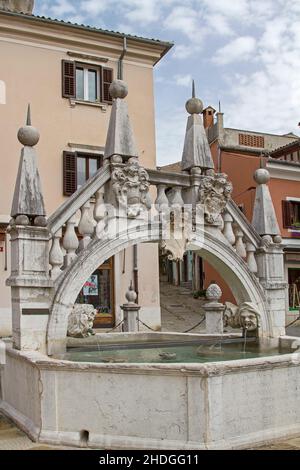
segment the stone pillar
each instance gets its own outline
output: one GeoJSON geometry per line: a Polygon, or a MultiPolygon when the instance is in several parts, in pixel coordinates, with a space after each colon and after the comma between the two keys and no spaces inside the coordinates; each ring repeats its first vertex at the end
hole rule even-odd
{"type": "Polygon", "coordinates": [[[268,330],[265,335],[277,337],[285,334],[286,298],[286,292],[287,284],[285,279],[284,264],[284,255],[282,245],[282,239],[272,199],[268,185],[270,178],[269,172],[265,169],[260,168],[254,173],[254,179],[257,184],[252,224],[258,233],[262,238],[262,246],[256,251],[256,260],[258,267],[258,275],[260,282],[264,289],[266,298],[266,302],[267,316],[269,320],[268,330]]]}
{"type": "Polygon", "coordinates": [[[11,238],[11,275],[6,284],[11,287],[13,339],[15,349],[23,350],[37,350],[46,353],[46,335],[50,311],[52,282],[49,275],[49,243],[50,235],[48,230],[40,177],[38,172],[37,157],[35,146],[39,140],[39,131],[31,125],[31,118],[30,107],[28,107],[27,124],[19,130],[18,135],[19,142],[24,146],[21,153],[11,212],[10,232],[11,238]]]}
{"type": "Polygon", "coordinates": [[[267,315],[269,319],[269,326],[267,335],[273,337],[277,337],[285,334],[286,314],[286,290],[288,286],[285,278],[284,265],[284,255],[282,245],[272,243],[271,237],[264,236],[262,241],[267,244],[257,250],[256,257],[258,268],[258,276],[261,284],[265,291],[267,315]]]}
{"type": "Polygon", "coordinates": [[[206,294],[206,299],[209,301],[202,307],[205,311],[206,321],[206,334],[223,334],[223,322],[224,306],[222,303],[218,303],[222,295],[222,292],[220,288],[217,284],[211,284],[208,288],[206,294]]]}
{"type": "Polygon", "coordinates": [[[129,302],[120,307],[123,312],[124,318],[124,332],[130,333],[134,333],[139,331],[139,326],[138,322],[139,316],[139,312],[141,307],[135,303],[137,298],[137,294],[133,289],[132,283],[129,289],[126,294],[126,298],[129,302]]]}
{"type": "Polygon", "coordinates": [[[23,350],[37,350],[44,353],[46,352],[46,338],[47,326],[49,318],[49,310],[51,302],[51,294],[52,282],[49,276],[49,233],[47,229],[42,227],[24,226],[13,225],[10,229],[12,261],[11,262],[11,275],[6,284],[11,287],[12,311],[13,342],[16,349],[23,350]]]}

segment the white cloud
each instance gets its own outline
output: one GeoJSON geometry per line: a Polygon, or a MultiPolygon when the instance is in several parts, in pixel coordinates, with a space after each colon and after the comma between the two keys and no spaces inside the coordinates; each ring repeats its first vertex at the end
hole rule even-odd
{"type": "Polygon", "coordinates": [[[193,40],[193,42],[197,42],[197,36],[201,36],[201,31],[198,24],[197,17],[197,13],[191,8],[188,7],[176,6],[167,17],[164,22],[164,26],[169,29],[177,31],[187,36],[193,40]]]}
{"type": "Polygon", "coordinates": [[[189,73],[188,75],[175,75],[175,81],[176,85],[186,87],[191,87],[192,81],[192,77],[189,73]]]}
{"type": "Polygon", "coordinates": [[[204,4],[208,10],[208,11],[216,13],[223,16],[240,20],[242,16],[247,16],[249,12],[249,4],[250,4],[249,0],[199,0],[199,5],[204,4]]]}
{"type": "Polygon", "coordinates": [[[238,61],[244,61],[249,60],[256,47],[256,38],[249,36],[243,36],[245,37],[240,37],[233,40],[222,48],[218,49],[215,55],[212,60],[215,64],[220,65],[226,65],[238,61]]]}
{"type": "Polygon", "coordinates": [[[82,2],[81,0],[80,8],[85,11],[89,13],[89,15],[97,15],[101,14],[106,11],[109,7],[110,5],[109,1],[105,0],[83,0],[82,2]]]}
{"type": "Polygon", "coordinates": [[[76,13],[76,9],[74,5],[71,1],[67,0],[56,0],[56,2],[55,3],[51,5],[50,9],[51,13],[55,16],[60,16],[68,14],[72,14],[76,13]]]}

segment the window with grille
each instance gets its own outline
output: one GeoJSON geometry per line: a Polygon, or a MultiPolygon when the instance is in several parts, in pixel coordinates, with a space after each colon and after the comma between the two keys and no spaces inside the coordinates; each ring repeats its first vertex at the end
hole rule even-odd
{"type": "Polygon", "coordinates": [[[239,145],[243,146],[260,148],[264,148],[265,146],[265,140],[263,136],[261,136],[250,134],[239,134],[239,145]]]}

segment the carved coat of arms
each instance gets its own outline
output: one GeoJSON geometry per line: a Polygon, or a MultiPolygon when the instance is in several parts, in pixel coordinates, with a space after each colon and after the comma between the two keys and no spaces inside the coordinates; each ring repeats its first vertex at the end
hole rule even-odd
{"type": "Polygon", "coordinates": [[[150,184],[149,181],[149,176],[146,170],[138,165],[137,163],[129,163],[124,166],[114,168],[112,174],[112,187],[118,204],[124,208],[127,207],[127,216],[130,218],[136,218],[144,208],[148,210],[151,208],[151,199],[149,193],[150,184]]]}
{"type": "Polygon", "coordinates": [[[228,180],[228,176],[223,173],[218,174],[214,174],[213,176],[204,176],[201,181],[201,184],[199,190],[199,203],[203,205],[205,220],[208,224],[219,224],[221,220],[221,215],[224,211],[228,201],[231,197],[232,192],[233,188],[232,183],[228,180]]]}

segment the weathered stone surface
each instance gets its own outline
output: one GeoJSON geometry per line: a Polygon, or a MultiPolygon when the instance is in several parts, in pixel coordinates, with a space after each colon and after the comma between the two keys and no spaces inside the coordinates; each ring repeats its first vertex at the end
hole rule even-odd
{"type": "Polygon", "coordinates": [[[7,365],[2,374],[2,400],[0,408],[13,414],[15,421],[24,427],[33,439],[46,443],[57,444],[82,445],[82,429],[89,432],[89,447],[95,448],[197,449],[214,449],[247,447],[276,438],[293,436],[300,432],[300,412],[298,386],[300,378],[300,366],[299,355],[293,355],[204,364],[107,364],[75,363],[50,359],[38,353],[25,353],[9,350],[7,354],[7,365]],[[18,388],[14,383],[18,376],[18,388]],[[85,405],[82,413],[83,396],[85,405]]]}
{"type": "Polygon", "coordinates": [[[67,336],[75,338],[85,338],[95,334],[93,330],[93,325],[95,317],[97,312],[93,305],[83,304],[75,304],[69,317],[68,322],[68,329],[67,336]]]}
{"type": "Polygon", "coordinates": [[[107,159],[115,155],[118,155],[124,158],[138,157],[138,152],[136,146],[128,112],[128,107],[126,102],[119,98],[116,98],[113,103],[111,113],[109,126],[104,154],[104,158],[107,159]]]}
{"type": "Polygon", "coordinates": [[[149,210],[151,207],[151,199],[149,193],[150,184],[149,181],[149,176],[146,170],[139,166],[138,162],[129,162],[125,165],[115,165],[112,172],[112,189],[119,207],[123,207],[126,211],[129,218],[135,218],[140,214],[142,210],[149,210]]]}
{"type": "Polygon", "coordinates": [[[269,189],[267,185],[270,178],[269,172],[264,169],[260,169],[256,171],[254,178],[258,185],[256,190],[256,194],[254,206],[252,224],[256,231],[261,235],[267,235],[276,236],[280,235],[280,230],[278,224],[276,215],[269,189]]]}
{"type": "Polygon", "coordinates": [[[33,12],[34,4],[34,0],[0,0],[0,10],[4,10],[17,12],[26,13],[31,13],[33,12]]]}
{"type": "Polygon", "coordinates": [[[239,306],[233,304],[229,302],[226,302],[226,309],[224,313],[224,326],[227,327],[242,329],[246,330],[250,332],[257,331],[259,327],[260,323],[260,313],[255,305],[251,303],[247,302],[239,306]]]}
{"type": "Polygon", "coordinates": [[[194,167],[199,167],[205,169],[209,169],[214,168],[213,162],[210,149],[205,131],[203,126],[203,122],[201,116],[197,114],[192,114],[188,119],[184,147],[182,158],[182,170],[189,170],[194,167]]]}
{"type": "Polygon", "coordinates": [[[222,221],[221,215],[224,211],[229,200],[230,200],[233,188],[232,183],[228,179],[226,174],[221,173],[219,174],[214,174],[210,176],[201,177],[199,192],[199,203],[203,205],[204,211],[205,219],[208,224],[216,224],[221,225],[222,221]]]}
{"type": "Polygon", "coordinates": [[[18,173],[13,201],[11,215],[13,217],[20,215],[26,215],[30,217],[45,216],[46,214],[42,192],[40,178],[37,166],[37,157],[35,149],[31,147],[25,147],[22,149],[18,173]]]}

